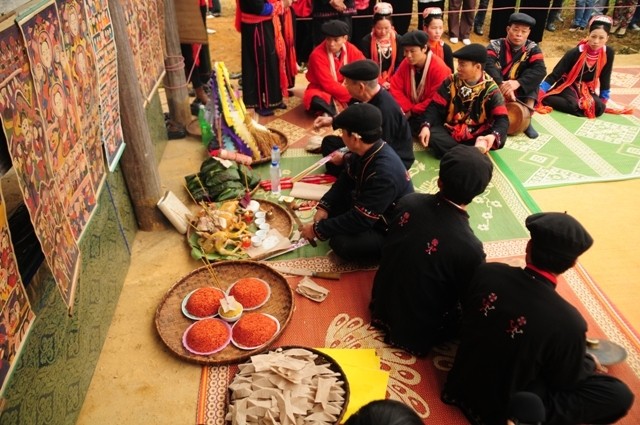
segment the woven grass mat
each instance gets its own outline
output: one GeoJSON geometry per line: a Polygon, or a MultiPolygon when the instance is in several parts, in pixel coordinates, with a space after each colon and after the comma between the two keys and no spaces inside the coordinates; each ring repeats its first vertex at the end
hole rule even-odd
{"type": "Polygon", "coordinates": [[[555,111],[550,114],[534,114],[533,123],[540,135],[537,139],[530,139],[523,135],[509,137],[503,149],[492,153],[494,160],[510,179],[519,181],[528,189],[532,189],[586,183],[622,180],[640,177],[640,67],[617,67],[613,70],[611,85],[611,99],[608,106],[615,107],[629,106],[634,108],[634,115],[616,115],[606,114],[596,119],[581,118],[555,111]]]}
{"type": "MultiPolygon", "coordinates": [[[[455,343],[438,346],[428,357],[419,359],[385,344],[380,332],[370,326],[368,306],[373,278],[375,271],[370,269],[345,273],[358,267],[332,264],[325,257],[276,262],[276,264],[320,270],[345,272],[340,281],[316,280],[331,291],[324,303],[318,304],[296,295],[296,309],[288,327],[274,345],[298,345],[314,347],[353,348],[374,348],[382,360],[382,368],[391,372],[386,397],[400,400],[414,408],[427,424],[451,425],[468,423],[458,410],[439,401],[439,394],[447,373],[451,367],[456,349],[455,343]]],[[[629,324],[625,322],[585,272],[578,266],[565,273],[558,286],[561,294],[579,309],[589,323],[589,336],[609,339],[625,347],[628,353],[626,362],[610,367],[610,373],[624,380],[636,394],[640,393],[640,340],[629,324]]],[[[202,371],[197,411],[197,424],[222,424],[226,405],[227,386],[236,371],[233,366],[203,367],[202,371]]],[[[522,263],[526,239],[484,243],[489,259],[512,263],[522,263]]],[[[640,424],[640,406],[637,402],[629,415],[618,423],[625,424],[640,424]]],[[[287,278],[292,287],[296,287],[300,277],[287,278]]]]}

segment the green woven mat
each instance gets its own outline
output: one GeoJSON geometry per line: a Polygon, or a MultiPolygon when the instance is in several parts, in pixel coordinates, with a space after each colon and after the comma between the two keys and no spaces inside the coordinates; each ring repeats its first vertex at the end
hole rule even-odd
{"type": "Polygon", "coordinates": [[[504,148],[492,153],[495,162],[513,182],[516,178],[526,189],[533,189],[583,183],[623,180],[640,177],[640,119],[631,115],[616,115],[606,114],[596,119],[586,119],[554,111],[550,114],[535,114],[533,118],[534,126],[541,135],[536,139],[530,139],[523,135],[509,137],[504,148]]]}
{"type": "MultiPolygon", "coordinates": [[[[522,186],[507,179],[499,168],[495,166],[493,177],[485,192],[474,199],[468,210],[471,220],[471,225],[476,235],[484,242],[518,238],[526,238],[529,234],[524,225],[525,218],[538,208],[522,186]]],[[[416,191],[424,193],[436,193],[439,167],[439,161],[429,153],[423,150],[415,151],[416,159],[410,171],[416,191]]],[[[282,157],[281,165],[283,177],[291,177],[310,166],[320,159],[319,155],[308,154],[304,149],[294,149],[290,148],[282,157]]],[[[329,249],[327,242],[320,242],[316,248],[306,246],[295,251],[278,257],[281,260],[325,255],[329,249]]],[[[270,193],[259,190],[255,196],[276,202],[278,197],[270,193]]],[[[269,179],[269,166],[262,165],[256,168],[264,179],[269,179]]],[[[300,216],[303,221],[311,220],[313,211],[303,212],[300,216]]],[[[281,193],[285,196],[290,191],[286,190],[281,193]]],[[[323,167],[315,173],[320,173],[324,171],[323,167]]]]}

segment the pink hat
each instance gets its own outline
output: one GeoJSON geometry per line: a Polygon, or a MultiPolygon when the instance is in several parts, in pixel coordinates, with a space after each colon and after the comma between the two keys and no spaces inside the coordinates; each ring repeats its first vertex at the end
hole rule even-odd
{"type": "Polygon", "coordinates": [[[441,16],[443,15],[443,11],[440,8],[436,7],[429,7],[431,8],[426,8],[423,12],[423,19],[425,19],[430,15],[437,15],[441,16]]]}
{"type": "Polygon", "coordinates": [[[373,12],[374,14],[383,15],[391,15],[393,12],[393,8],[391,4],[390,3],[382,2],[378,2],[374,7],[373,12]]]}

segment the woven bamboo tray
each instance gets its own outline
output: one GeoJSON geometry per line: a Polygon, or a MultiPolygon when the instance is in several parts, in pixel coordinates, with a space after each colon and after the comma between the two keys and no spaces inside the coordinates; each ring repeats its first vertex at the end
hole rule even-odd
{"type": "Polygon", "coordinates": [[[241,350],[230,344],[220,352],[209,356],[196,355],[186,350],[182,344],[182,337],[187,327],[194,322],[183,315],[181,309],[181,304],[185,296],[195,289],[205,286],[213,286],[211,275],[206,266],[200,267],[183,277],[169,289],[162,299],[156,311],[155,320],[156,328],[161,339],[168,348],[177,356],[186,361],[209,365],[222,365],[244,361],[252,355],[260,353],[268,349],[281,334],[288,324],[292,316],[294,304],[292,291],[284,277],[267,265],[251,261],[223,261],[211,265],[221,284],[221,289],[225,290],[238,279],[248,277],[261,278],[271,286],[271,295],[266,304],[255,311],[272,315],[280,322],[280,329],[269,342],[262,347],[252,350],[241,350]]]}
{"type": "MultiPolygon", "coordinates": [[[[303,346],[283,346],[267,350],[270,352],[281,350],[285,351],[291,349],[303,349],[311,352],[317,355],[316,359],[313,361],[317,365],[328,364],[330,370],[339,374],[341,382],[343,380],[343,389],[345,390],[344,403],[340,414],[335,424],[340,424],[347,410],[350,397],[350,388],[347,377],[345,373],[337,361],[336,361],[330,356],[316,349],[303,346]]],[[[231,390],[229,390],[229,395],[228,399],[231,400],[231,390]]]]}
{"type": "MultiPolygon", "coordinates": [[[[268,211],[270,208],[273,213],[273,217],[268,222],[271,226],[279,231],[282,236],[289,238],[293,231],[293,219],[287,210],[276,203],[269,201],[260,199],[256,199],[261,205],[261,210],[268,211]]],[[[195,259],[199,259],[204,256],[198,244],[198,237],[194,234],[194,230],[192,226],[188,226],[186,237],[187,242],[192,249],[192,255],[195,259]]],[[[214,261],[226,260],[227,259],[216,254],[207,254],[207,260],[214,261]]],[[[265,258],[272,254],[272,252],[268,252],[261,256],[252,259],[256,261],[264,259],[265,258]]],[[[245,254],[244,258],[248,259],[249,257],[245,254]]]]}

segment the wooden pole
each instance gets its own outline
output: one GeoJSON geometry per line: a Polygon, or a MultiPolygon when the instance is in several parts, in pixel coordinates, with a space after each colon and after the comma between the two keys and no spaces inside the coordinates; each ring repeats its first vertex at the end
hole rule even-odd
{"type": "Polygon", "coordinates": [[[139,227],[146,231],[165,229],[166,225],[161,212],[156,206],[157,201],[162,197],[160,179],[155,157],[154,147],[152,143],[144,108],[144,101],[135,69],[133,54],[128,41],[128,35],[124,13],[120,0],[107,0],[111,16],[117,50],[118,74],[121,121],[126,146],[120,162],[139,227]]]}
{"type": "Polygon", "coordinates": [[[174,0],[164,0],[165,12],[165,37],[167,56],[165,62],[166,70],[166,74],[164,83],[170,118],[174,121],[183,125],[186,127],[192,119],[190,109],[188,92],[184,66],[184,60],[181,53],[180,40],[174,0]]]}

